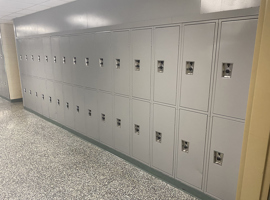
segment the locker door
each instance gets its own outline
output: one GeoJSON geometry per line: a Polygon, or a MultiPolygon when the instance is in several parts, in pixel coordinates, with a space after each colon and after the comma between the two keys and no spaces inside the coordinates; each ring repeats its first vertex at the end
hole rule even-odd
{"type": "Polygon", "coordinates": [[[207,192],[221,199],[235,199],[236,195],[238,176],[241,154],[242,143],[244,128],[244,123],[242,123],[225,119],[215,117],[213,118],[212,133],[208,173],[207,192]]]}
{"type": "Polygon", "coordinates": [[[55,83],[49,80],[48,79],[46,83],[47,85],[46,84],[47,92],[47,96],[45,96],[45,100],[47,103],[49,111],[49,115],[50,119],[54,120],[55,122],[57,118],[56,113],[57,115],[56,104],[56,94],[57,94],[54,89],[55,84],[53,84],[55,83]]]}
{"type": "Polygon", "coordinates": [[[43,38],[38,38],[36,42],[37,42],[36,50],[37,54],[35,58],[35,63],[37,64],[37,68],[38,72],[37,74],[39,76],[37,77],[46,78],[46,75],[44,65],[44,61],[43,44],[43,38]]]}
{"type": "Polygon", "coordinates": [[[72,129],[74,129],[74,125],[75,121],[74,116],[75,118],[74,113],[75,115],[74,108],[75,108],[74,101],[73,97],[72,86],[65,84],[63,84],[64,103],[64,111],[65,123],[64,125],[72,129]]]}
{"type": "Polygon", "coordinates": [[[17,55],[18,63],[19,67],[20,75],[25,74],[24,63],[23,55],[24,53],[24,48],[23,44],[24,46],[23,40],[19,40],[18,38],[17,43],[17,49],[18,51],[17,55]]]}
{"type": "Polygon", "coordinates": [[[56,116],[58,123],[62,124],[63,126],[65,123],[65,114],[64,116],[65,110],[65,105],[63,93],[63,84],[58,82],[55,82],[54,85],[55,96],[56,102],[56,114],[57,112],[56,116]]]}
{"type": "Polygon", "coordinates": [[[95,63],[98,67],[98,88],[101,90],[108,91],[112,91],[112,65],[110,61],[110,46],[111,48],[110,42],[111,42],[110,38],[111,36],[109,32],[104,32],[102,33],[97,33],[95,34],[96,50],[95,63]]]}
{"type": "Polygon", "coordinates": [[[73,56],[71,51],[70,38],[68,37],[60,37],[59,40],[60,53],[60,57],[61,61],[60,61],[62,66],[63,82],[68,83],[75,83],[74,81],[75,79],[75,75],[72,73],[75,73],[75,68],[73,65],[73,56]]]}
{"type": "Polygon", "coordinates": [[[182,72],[181,95],[181,101],[180,106],[204,111],[208,111],[209,97],[211,76],[211,72],[213,59],[213,54],[215,27],[215,23],[205,23],[207,24],[185,25],[184,30],[184,40],[183,55],[182,72]]]}
{"type": "Polygon", "coordinates": [[[79,132],[80,133],[85,135],[86,131],[85,116],[85,111],[84,94],[84,89],[77,87],[73,87],[74,104],[75,122],[75,130],[79,132]]]}
{"type": "Polygon", "coordinates": [[[130,54],[129,45],[129,31],[125,31],[121,32],[113,32],[112,35],[112,47],[111,45],[112,59],[111,64],[114,70],[114,92],[120,94],[129,95],[129,89],[130,83],[129,85],[130,78],[129,71],[130,67],[129,62],[129,52],[130,54]]]}
{"type": "Polygon", "coordinates": [[[97,88],[98,75],[98,71],[99,65],[96,64],[96,59],[99,59],[95,56],[96,52],[95,40],[94,34],[87,34],[82,36],[83,39],[82,40],[84,41],[81,47],[82,49],[82,56],[86,63],[85,63],[84,67],[85,70],[82,77],[83,77],[84,83],[83,85],[87,87],[93,88],[97,88]],[[87,63],[88,60],[88,65],[87,63]]]}
{"type": "Polygon", "coordinates": [[[155,63],[155,67],[154,72],[155,76],[154,87],[154,100],[156,101],[170,104],[175,105],[176,99],[177,72],[178,55],[179,35],[179,27],[159,28],[155,29],[154,34],[154,43],[155,63]]]}
{"type": "Polygon", "coordinates": [[[42,115],[42,106],[41,99],[39,97],[41,94],[40,90],[43,88],[41,88],[41,84],[42,84],[40,79],[36,78],[35,79],[35,86],[33,87],[36,89],[32,92],[34,92],[33,95],[34,100],[35,98],[36,108],[36,112],[42,115]]]}
{"type": "MultiPolygon", "coordinates": [[[[51,37],[51,44],[52,58],[51,64],[52,62],[53,70],[54,80],[61,81],[62,81],[62,58],[60,56],[60,37],[51,37]]],[[[62,48],[61,51],[62,53],[62,48]]]]}
{"type": "Polygon", "coordinates": [[[173,169],[173,148],[174,144],[175,114],[175,108],[168,107],[154,104],[154,131],[152,141],[153,139],[153,166],[158,169],[167,174],[172,175],[173,169]]]}
{"type": "Polygon", "coordinates": [[[31,54],[30,56],[31,52],[31,46],[30,39],[25,39],[24,41],[26,49],[25,50],[24,60],[25,62],[25,70],[26,68],[27,75],[29,75],[33,76],[33,71],[32,73],[30,58],[31,60],[31,54]]]}
{"type": "Polygon", "coordinates": [[[150,152],[149,154],[150,146],[150,104],[147,102],[140,101],[136,100],[133,100],[133,121],[132,126],[133,133],[132,131],[133,141],[133,156],[137,159],[147,164],[149,164],[150,152]]]}
{"type": "MultiPolygon", "coordinates": [[[[23,106],[26,107],[28,106],[26,106],[27,100],[27,94],[26,96],[27,90],[27,85],[26,81],[27,81],[24,75],[19,76],[21,77],[21,86],[22,90],[20,91],[22,91],[23,101],[23,106]]],[[[2,86],[2,78],[1,78],[0,82],[1,84],[1,88],[2,86]]],[[[1,75],[0,73],[0,78],[1,76],[1,75]]]]}
{"type": "Polygon", "coordinates": [[[135,30],[131,31],[131,41],[132,61],[133,65],[131,67],[133,79],[132,92],[134,97],[137,97],[146,99],[150,99],[150,90],[151,67],[151,53],[152,43],[151,45],[152,37],[152,33],[151,29],[146,29],[144,30],[135,30]]]}
{"type": "Polygon", "coordinates": [[[98,120],[100,115],[98,112],[98,94],[96,91],[86,90],[84,91],[85,103],[85,111],[86,129],[86,136],[96,140],[99,140],[98,127],[98,120]]]}
{"type": "Polygon", "coordinates": [[[103,93],[99,93],[98,98],[98,102],[99,114],[98,118],[99,124],[99,133],[100,141],[105,144],[109,146],[113,147],[113,143],[112,124],[112,105],[113,107],[112,100],[112,96],[109,94],[103,93]]]}
{"type": "Polygon", "coordinates": [[[126,154],[129,154],[129,140],[130,136],[129,131],[129,122],[130,124],[129,115],[129,98],[115,96],[114,107],[115,108],[114,113],[113,129],[114,131],[114,140],[115,148],[120,151],[126,154]]]}
{"type": "Polygon", "coordinates": [[[177,178],[190,184],[200,189],[201,189],[202,185],[203,167],[204,159],[204,153],[206,133],[207,119],[207,115],[181,110],[180,111],[180,124],[179,129],[178,152],[177,178]],[[194,127],[194,122],[197,124],[194,127]]]}
{"type": "Polygon", "coordinates": [[[257,23],[257,19],[252,19],[250,20],[246,20],[232,21],[222,22],[221,29],[221,34],[219,44],[219,50],[216,79],[215,97],[214,104],[214,113],[228,116],[238,118],[245,119],[249,86],[252,64],[254,47],[256,32],[257,23]]]}
{"type": "Polygon", "coordinates": [[[46,80],[42,79],[41,81],[40,79],[40,88],[39,95],[38,99],[39,98],[41,102],[42,112],[43,116],[47,117],[48,119],[49,117],[49,102],[47,100],[48,98],[46,86],[46,80]]]}
{"type": "Polygon", "coordinates": [[[29,75],[28,79],[29,89],[29,94],[28,92],[29,98],[29,103],[30,101],[29,107],[31,110],[36,111],[36,107],[35,96],[34,94],[36,82],[35,83],[35,79],[34,77],[30,77],[29,75]]]}
{"type": "Polygon", "coordinates": [[[38,75],[38,68],[36,60],[37,56],[37,46],[40,45],[37,41],[39,41],[36,38],[34,39],[30,39],[30,44],[29,55],[28,59],[30,67],[31,73],[32,75],[37,77],[38,75]]]}
{"type": "Polygon", "coordinates": [[[42,39],[43,45],[43,55],[44,53],[43,57],[44,65],[46,76],[47,79],[51,79],[52,81],[54,79],[53,64],[53,58],[51,50],[51,41],[49,37],[46,37],[42,39]]]}

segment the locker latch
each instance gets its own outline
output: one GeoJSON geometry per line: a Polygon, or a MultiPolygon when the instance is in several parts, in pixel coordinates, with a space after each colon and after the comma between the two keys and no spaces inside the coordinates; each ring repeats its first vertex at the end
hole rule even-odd
{"type": "Polygon", "coordinates": [[[78,114],[79,112],[79,106],[76,106],[77,110],[78,114]]]}
{"type": "Polygon", "coordinates": [[[91,116],[92,114],[91,115],[91,111],[92,110],[88,109],[88,115],[91,116]]]}
{"type": "Polygon", "coordinates": [[[85,58],[85,65],[88,66],[89,66],[89,58],[85,58]]]}
{"type": "Polygon", "coordinates": [[[120,69],[120,59],[117,59],[115,60],[116,64],[116,69],[120,69]]]}
{"type": "Polygon", "coordinates": [[[34,61],[34,56],[32,54],[31,57],[32,61],[34,61]]]}
{"type": "Polygon", "coordinates": [[[32,93],[32,91],[30,89],[29,92],[30,96],[32,93]]]}
{"type": "Polygon", "coordinates": [[[161,132],[157,132],[156,130],[156,142],[161,143],[162,137],[162,133],[161,132]]]}
{"type": "Polygon", "coordinates": [[[188,153],[189,151],[189,142],[182,140],[182,151],[188,153]]]}
{"type": "Polygon", "coordinates": [[[38,97],[38,93],[36,92],[35,91],[35,96],[38,97]]]}
{"type": "Polygon", "coordinates": [[[138,136],[140,133],[140,126],[136,124],[134,124],[134,131],[138,136]]]}
{"type": "Polygon", "coordinates": [[[76,65],[76,57],[73,57],[73,64],[76,65]]]}
{"type": "Polygon", "coordinates": [[[104,64],[103,59],[104,58],[100,58],[99,61],[100,68],[101,66],[102,68],[104,64]]]}
{"type": "Polygon", "coordinates": [[[193,75],[194,69],[194,62],[188,61],[186,63],[186,74],[189,75],[193,75]]]}
{"type": "Polygon", "coordinates": [[[224,155],[224,154],[220,152],[214,151],[214,163],[219,165],[222,166],[224,155]]]}
{"type": "Polygon", "coordinates": [[[66,106],[69,110],[69,104],[70,103],[66,102],[66,106]]]}
{"type": "Polygon", "coordinates": [[[28,57],[29,56],[25,55],[25,60],[28,61],[28,57]]]}
{"type": "Polygon", "coordinates": [[[222,77],[225,78],[231,78],[232,75],[233,63],[222,63],[222,77]]]}
{"type": "Polygon", "coordinates": [[[26,93],[26,88],[24,88],[24,92],[26,93]]]}
{"type": "Polygon", "coordinates": [[[117,125],[117,127],[121,128],[121,119],[117,119],[116,121],[117,125]]]}
{"type": "Polygon", "coordinates": [[[45,56],[45,59],[47,63],[48,61],[48,56],[45,56]]]}
{"type": "Polygon", "coordinates": [[[62,59],[64,65],[65,63],[66,65],[66,59],[64,55],[62,59]]]}
{"type": "Polygon", "coordinates": [[[43,93],[42,96],[43,101],[45,98],[43,93]]]}
{"type": "Polygon", "coordinates": [[[60,99],[57,99],[57,104],[60,105],[60,99]]]}
{"type": "Polygon", "coordinates": [[[105,121],[105,114],[101,114],[101,118],[104,123],[105,121]]]}
{"type": "Polygon", "coordinates": [[[49,100],[50,104],[52,101],[52,97],[50,95],[49,100]]]}
{"type": "MultiPolygon", "coordinates": [[[[22,60],[22,55],[20,55],[20,60],[22,60]]],[[[2,55],[1,56],[2,58],[2,55]]]]}
{"type": "Polygon", "coordinates": [[[38,55],[38,62],[42,61],[41,60],[40,55],[38,55]]]}
{"type": "Polygon", "coordinates": [[[140,60],[135,60],[135,71],[140,71],[140,60]]]}
{"type": "Polygon", "coordinates": [[[156,61],[158,62],[157,65],[157,69],[158,73],[163,73],[164,71],[164,61],[158,60],[160,61],[156,61]]]}
{"type": "Polygon", "coordinates": [[[54,59],[54,63],[56,63],[56,57],[55,55],[53,61],[54,59]]]}

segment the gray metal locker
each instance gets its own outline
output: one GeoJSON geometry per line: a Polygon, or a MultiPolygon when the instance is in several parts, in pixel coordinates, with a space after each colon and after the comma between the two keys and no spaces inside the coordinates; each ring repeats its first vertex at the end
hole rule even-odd
{"type": "Polygon", "coordinates": [[[66,105],[64,101],[63,88],[63,84],[58,82],[54,82],[55,99],[56,105],[56,118],[59,123],[63,125],[65,125],[65,107],[66,105]]]}
{"type": "Polygon", "coordinates": [[[29,58],[29,39],[23,39],[23,52],[24,52],[22,56],[22,57],[24,64],[24,74],[26,75],[30,75],[29,61],[28,56],[29,58]]]}
{"type": "Polygon", "coordinates": [[[35,87],[37,83],[35,81],[35,77],[28,76],[28,80],[29,90],[28,94],[30,102],[29,107],[31,110],[36,111],[36,106],[35,91],[35,87]]]}
{"type": "Polygon", "coordinates": [[[35,49],[35,45],[34,40],[36,39],[27,39],[27,57],[25,59],[27,63],[28,73],[28,74],[32,76],[36,76],[36,70],[34,66],[34,62],[32,59],[32,57],[36,56],[34,55],[35,49]]]}
{"type": "Polygon", "coordinates": [[[60,37],[51,37],[51,61],[52,59],[51,63],[53,67],[53,70],[54,80],[58,81],[62,81],[64,75],[61,74],[63,74],[62,69],[62,58],[60,54],[61,52],[62,54],[62,48],[60,51],[60,37]]]}
{"type": "Polygon", "coordinates": [[[207,192],[212,195],[221,199],[227,200],[233,200],[236,196],[238,176],[241,155],[242,143],[244,128],[244,123],[234,121],[220,118],[216,117],[213,117],[212,132],[209,163],[208,169],[208,173],[207,192]]]}
{"type": "Polygon", "coordinates": [[[72,129],[76,128],[75,127],[75,114],[74,109],[75,111],[74,99],[73,94],[72,87],[71,85],[63,84],[63,88],[64,102],[64,109],[65,123],[64,125],[72,129]]]}
{"type": "Polygon", "coordinates": [[[20,73],[22,76],[22,74],[26,74],[24,58],[25,48],[25,44],[23,39],[18,39],[17,42],[17,48],[18,54],[17,52],[18,59],[17,57],[19,66],[20,73]]]}
{"type": "Polygon", "coordinates": [[[99,134],[100,140],[103,144],[104,143],[109,146],[113,147],[113,142],[112,123],[112,110],[113,102],[112,104],[113,98],[112,100],[112,95],[105,93],[99,93],[98,96],[98,110],[99,114],[98,118],[99,126],[99,134]]]}
{"type": "Polygon", "coordinates": [[[75,71],[76,69],[74,65],[73,64],[73,56],[71,51],[70,38],[71,37],[60,37],[59,39],[60,57],[61,60],[60,60],[62,67],[62,76],[63,82],[71,84],[71,83],[75,84],[75,71]]]}
{"type": "Polygon", "coordinates": [[[227,116],[238,118],[245,119],[249,87],[253,56],[256,32],[257,23],[257,19],[252,19],[248,20],[226,21],[221,23],[221,32],[219,44],[219,49],[217,66],[216,83],[214,101],[214,113],[227,116]]]}
{"type": "Polygon", "coordinates": [[[184,25],[184,36],[183,43],[184,41],[183,53],[182,70],[181,93],[181,101],[180,106],[194,109],[204,111],[208,111],[210,90],[211,74],[212,64],[214,60],[214,50],[215,28],[215,23],[207,23],[203,24],[184,25]]]}
{"type": "Polygon", "coordinates": [[[101,90],[108,91],[112,91],[112,84],[113,86],[112,77],[112,63],[110,62],[111,58],[110,54],[111,40],[111,33],[109,32],[103,32],[99,33],[95,33],[95,43],[96,49],[95,60],[95,64],[98,68],[98,88],[101,90]]]}
{"type": "Polygon", "coordinates": [[[152,162],[154,167],[169,175],[172,175],[173,171],[173,153],[174,146],[175,124],[175,108],[160,105],[154,104],[154,130],[152,138],[153,148],[153,155],[152,162]]]}
{"type": "Polygon", "coordinates": [[[177,74],[178,57],[179,35],[179,28],[177,25],[176,27],[156,28],[154,31],[154,52],[155,56],[154,63],[155,61],[154,68],[155,79],[154,82],[154,101],[166,103],[170,104],[175,105],[176,101],[177,74]]]}
{"type": "Polygon", "coordinates": [[[44,37],[43,39],[42,37],[43,44],[42,42],[43,46],[43,57],[44,67],[46,75],[46,78],[52,80],[54,79],[53,62],[52,63],[53,59],[53,58],[51,50],[51,39],[48,37],[44,37]]]}
{"type": "Polygon", "coordinates": [[[152,54],[151,56],[152,51],[151,50],[152,46],[151,41],[152,43],[152,30],[150,29],[146,29],[142,30],[135,30],[131,31],[131,42],[132,64],[131,68],[132,72],[132,96],[137,97],[145,99],[150,99],[151,77],[151,62],[152,54]]]}
{"type": "Polygon", "coordinates": [[[207,115],[188,111],[180,110],[179,138],[178,139],[178,148],[177,171],[177,178],[190,184],[200,189],[202,188],[203,169],[204,161],[204,155],[206,136],[207,119],[207,115]]]}
{"type": "Polygon", "coordinates": [[[85,111],[84,94],[84,90],[83,88],[75,87],[74,85],[73,89],[74,103],[75,122],[75,130],[79,132],[80,133],[85,135],[86,131],[85,111]]]}
{"type": "MultiPolygon", "coordinates": [[[[22,74],[20,75],[21,81],[21,90],[22,88],[21,92],[22,90],[23,105],[24,107],[28,107],[26,106],[27,102],[27,94],[26,96],[27,90],[27,86],[26,79],[24,74],[22,74]]],[[[2,78],[1,78],[0,83],[2,83],[2,78]]],[[[1,74],[0,76],[1,77],[1,74]]]]}
{"type": "Polygon", "coordinates": [[[43,44],[43,39],[41,38],[37,38],[36,41],[36,58],[35,56],[34,60],[37,70],[37,76],[42,78],[46,78],[46,75],[44,65],[44,61],[43,44]]]}
{"type": "Polygon", "coordinates": [[[130,63],[129,56],[130,52],[129,45],[129,31],[123,31],[119,32],[113,32],[112,35],[112,40],[111,49],[112,55],[111,66],[113,67],[114,71],[114,92],[120,94],[129,95],[130,77],[130,63]]]}
{"type": "Polygon", "coordinates": [[[47,100],[48,98],[46,85],[46,81],[45,79],[41,79],[40,81],[40,85],[39,89],[40,88],[38,96],[39,100],[40,98],[42,109],[42,115],[49,118],[50,114],[49,116],[49,102],[47,100]]]}
{"type": "Polygon", "coordinates": [[[118,96],[114,96],[114,116],[113,123],[114,137],[114,141],[115,149],[116,149],[128,155],[129,153],[129,147],[130,147],[129,143],[130,135],[129,126],[130,122],[129,117],[130,112],[129,111],[129,103],[130,105],[129,98],[127,98],[118,96]]]}
{"type": "Polygon", "coordinates": [[[132,130],[132,144],[133,142],[132,148],[132,152],[134,157],[139,160],[147,164],[149,164],[150,160],[150,103],[136,100],[133,100],[133,108],[132,112],[133,116],[132,130]]]}
{"type": "MultiPolygon", "coordinates": [[[[47,102],[48,107],[49,111],[49,115],[50,119],[54,120],[55,122],[57,118],[56,101],[57,103],[56,95],[57,93],[58,92],[54,90],[54,86],[55,86],[54,82],[47,80],[46,85],[47,92],[47,96],[44,97],[46,102],[47,102]]],[[[62,93],[62,90],[61,91],[62,93]]]]}
{"type": "Polygon", "coordinates": [[[41,94],[40,89],[41,91],[41,84],[42,84],[40,79],[38,78],[34,78],[35,82],[33,94],[33,98],[35,99],[36,109],[35,111],[40,114],[42,115],[42,103],[40,98],[39,97],[41,94]]]}

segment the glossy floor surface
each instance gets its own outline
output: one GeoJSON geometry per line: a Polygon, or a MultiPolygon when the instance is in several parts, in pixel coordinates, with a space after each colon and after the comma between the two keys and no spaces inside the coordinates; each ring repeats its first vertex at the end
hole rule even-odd
{"type": "Polygon", "coordinates": [[[0,98],[0,199],[77,199],[161,199],[194,200],[197,199],[171,186],[114,155],[94,145],[79,138],[65,130],[54,125],[23,109],[22,103],[11,103],[0,98]]]}

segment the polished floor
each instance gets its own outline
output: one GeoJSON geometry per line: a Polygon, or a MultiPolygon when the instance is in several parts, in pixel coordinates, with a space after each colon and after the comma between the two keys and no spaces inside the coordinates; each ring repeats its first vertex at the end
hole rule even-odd
{"type": "Polygon", "coordinates": [[[11,103],[0,98],[0,199],[36,199],[105,199],[110,199],[114,200],[121,199],[158,199],[165,200],[169,199],[186,200],[195,200],[197,199],[177,189],[132,165],[118,157],[94,145],[79,138],[65,130],[54,125],[23,109],[22,103],[11,103]]]}

